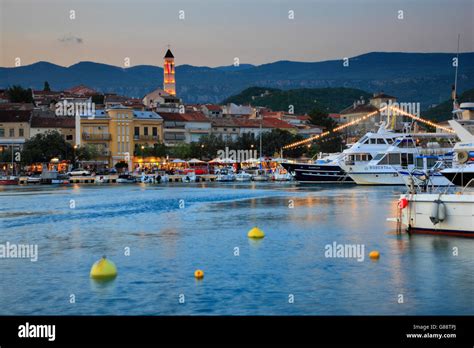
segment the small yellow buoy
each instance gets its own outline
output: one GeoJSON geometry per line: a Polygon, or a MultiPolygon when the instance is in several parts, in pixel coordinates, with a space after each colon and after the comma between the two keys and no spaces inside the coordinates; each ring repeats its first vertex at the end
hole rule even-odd
{"type": "Polygon", "coordinates": [[[380,255],[380,253],[379,252],[374,250],[375,251],[371,251],[369,254],[369,257],[374,260],[379,259],[380,255]]]}
{"type": "Polygon", "coordinates": [[[202,279],[204,277],[204,273],[203,271],[198,269],[198,271],[197,269],[194,273],[195,278],[198,279],[202,279]]]}
{"type": "Polygon", "coordinates": [[[265,235],[263,231],[257,227],[253,227],[248,233],[248,237],[251,238],[255,238],[257,239],[264,238],[265,235]]]}
{"type": "Polygon", "coordinates": [[[96,279],[111,279],[116,277],[117,275],[117,270],[116,265],[111,261],[109,259],[108,261],[104,255],[101,259],[94,263],[91,269],[90,273],[90,277],[96,279]]]}

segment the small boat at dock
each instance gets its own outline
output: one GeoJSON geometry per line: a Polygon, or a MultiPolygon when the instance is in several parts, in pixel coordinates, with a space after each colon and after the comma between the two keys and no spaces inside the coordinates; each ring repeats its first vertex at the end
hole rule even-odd
{"type": "Polygon", "coordinates": [[[17,185],[19,181],[18,177],[14,176],[0,176],[0,185],[17,185]]]}

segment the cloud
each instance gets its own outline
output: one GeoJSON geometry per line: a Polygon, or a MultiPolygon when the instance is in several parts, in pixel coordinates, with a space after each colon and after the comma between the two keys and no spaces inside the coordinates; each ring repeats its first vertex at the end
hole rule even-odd
{"type": "Polygon", "coordinates": [[[63,43],[83,44],[83,39],[79,37],[72,34],[67,34],[69,35],[65,35],[57,40],[63,43]]]}

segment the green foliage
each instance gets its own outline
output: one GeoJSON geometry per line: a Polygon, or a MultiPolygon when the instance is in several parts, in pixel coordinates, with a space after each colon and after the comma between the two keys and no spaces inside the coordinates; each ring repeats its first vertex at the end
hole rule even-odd
{"type": "Polygon", "coordinates": [[[97,105],[100,104],[104,104],[104,95],[96,94],[98,95],[94,95],[91,97],[91,101],[95,104],[97,105]]]}
{"type": "Polygon", "coordinates": [[[71,144],[67,143],[59,132],[55,131],[38,134],[25,142],[23,148],[21,155],[22,163],[26,164],[37,163],[43,163],[48,162],[53,158],[57,158],[60,160],[73,160],[74,152],[71,144]]]}
{"type": "MultiPolygon", "coordinates": [[[[453,107],[453,103],[451,99],[450,99],[441,103],[435,107],[423,112],[421,116],[424,118],[436,121],[443,121],[447,120],[452,119],[453,115],[452,114],[453,107]]],[[[458,99],[458,103],[466,102],[470,102],[474,101],[474,89],[470,89],[461,94],[458,99]]]]}
{"type": "MultiPolygon", "coordinates": [[[[324,153],[328,153],[341,152],[343,149],[343,138],[341,133],[331,133],[331,134],[320,139],[315,141],[312,146],[310,152],[315,153],[323,152],[324,153]]],[[[338,125],[336,121],[329,117],[328,114],[319,110],[315,109],[309,113],[313,124],[325,127],[326,129],[330,131],[338,125]]]]}
{"type": "Polygon", "coordinates": [[[368,100],[372,95],[362,90],[350,88],[324,88],[281,90],[272,88],[256,87],[250,87],[238,94],[228,98],[222,103],[250,104],[254,106],[258,106],[267,107],[273,110],[279,110],[289,112],[290,105],[294,105],[294,114],[300,114],[307,113],[315,109],[323,110],[330,113],[340,111],[353,103],[353,101],[362,97],[368,100]]]}
{"type": "Polygon", "coordinates": [[[128,163],[124,161],[120,161],[115,164],[115,168],[119,171],[122,169],[128,168],[128,163]]]}
{"type": "Polygon", "coordinates": [[[80,161],[85,161],[94,160],[98,158],[99,157],[99,153],[98,148],[94,146],[89,144],[86,144],[86,145],[78,147],[75,151],[76,159],[80,161]]]}
{"type": "Polygon", "coordinates": [[[32,103],[33,101],[32,90],[30,89],[25,89],[22,87],[18,85],[14,85],[14,86],[9,87],[6,92],[9,98],[10,102],[15,103],[32,103]]]}
{"type": "Polygon", "coordinates": [[[51,91],[50,86],[48,81],[45,81],[44,84],[43,91],[51,91]]]}
{"type": "Polygon", "coordinates": [[[192,154],[192,148],[190,144],[182,143],[180,143],[168,148],[168,153],[170,157],[174,158],[187,159],[191,158],[192,154]]]}

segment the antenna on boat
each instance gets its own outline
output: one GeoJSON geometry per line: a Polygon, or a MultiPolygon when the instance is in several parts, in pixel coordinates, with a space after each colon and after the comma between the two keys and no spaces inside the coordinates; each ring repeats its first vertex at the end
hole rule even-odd
{"type": "Polygon", "coordinates": [[[453,88],[452,92],[453,106],[453,111],[454,115],[456,115],[455,110],[459,109],[459,107],[457,99],[457,87],[458,73],[459,59],[460,39],[460,34],[458,34],[457,49],[456,61],[455,72],[455,79],[453,88]]]}

